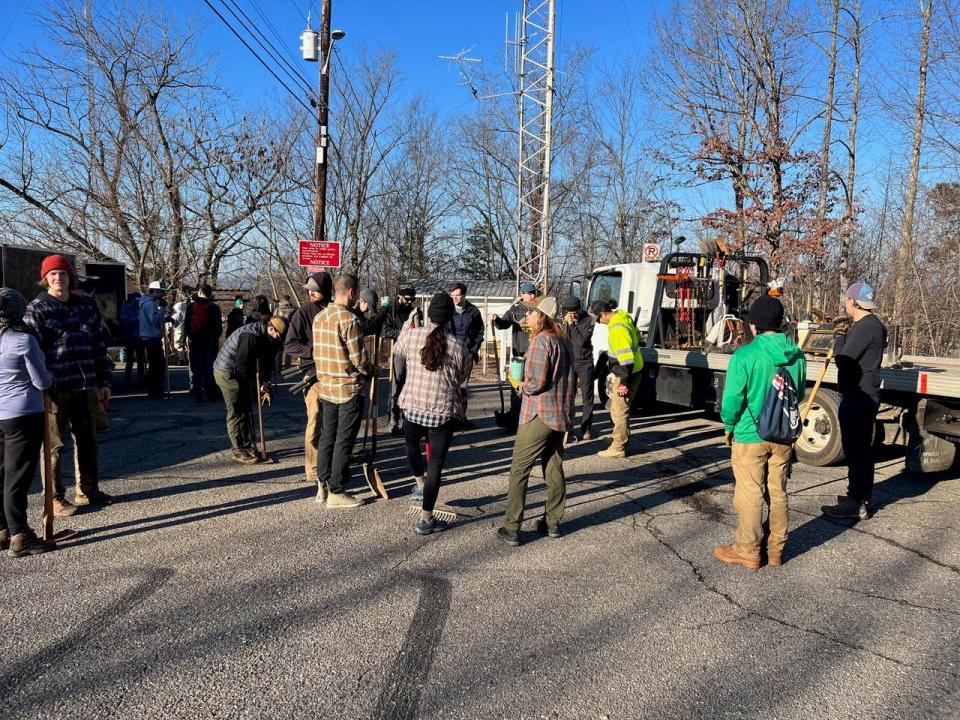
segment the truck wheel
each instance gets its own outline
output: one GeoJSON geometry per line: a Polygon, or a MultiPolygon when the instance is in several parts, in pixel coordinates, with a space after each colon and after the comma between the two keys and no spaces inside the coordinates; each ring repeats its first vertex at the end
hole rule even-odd
{"type": "Polygon", "coordinates": [[[825,466],[840,462],[844,457],[841,441],[838,417],[838,399],[835,393],[821,389],[818,394],[804,424],[800,436],[795,443],[795,449],[798,460],[805,464],[813,466],[825,466]]]}

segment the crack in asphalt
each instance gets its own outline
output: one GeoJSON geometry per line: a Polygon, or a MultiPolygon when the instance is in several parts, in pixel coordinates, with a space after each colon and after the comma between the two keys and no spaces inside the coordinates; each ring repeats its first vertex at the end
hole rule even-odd
{"type": "Polygon", "coordinates": [[[890,597],[874,593],[862,591],[851,588],[841,586],[837,586],[836,589],[851,593],[863,597],[890,602],[895,604],[920,610],[924,610],[952,615],[960,617],[960,612],[940,607],[936,607],[914,603],[905,599],[890,597]]]}

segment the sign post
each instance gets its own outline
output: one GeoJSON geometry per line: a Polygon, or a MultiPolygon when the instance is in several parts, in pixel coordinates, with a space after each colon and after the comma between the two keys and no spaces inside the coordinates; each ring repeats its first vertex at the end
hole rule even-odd
{"type": "Polygon", "coordinates": [[[310,272],[314,272],[314,268],[339,268],[341,264],[341,247],[339,241],[325,241],[299,240],[299,265],[310,268],[310,272]]]}

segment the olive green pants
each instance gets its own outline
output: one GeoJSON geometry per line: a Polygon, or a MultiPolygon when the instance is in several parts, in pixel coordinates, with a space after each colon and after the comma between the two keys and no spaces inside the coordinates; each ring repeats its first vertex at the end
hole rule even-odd
{"type": "Polygon", "coordinates": [[[523,520],[523,513],[530,472],[539,458],[547,487],[545,510],[548,525],[558,526],[562,518],[565,506],[565,478],[562,463],[565,432],[552,430],[538,417],[519,426],[514,446],[503,527],[518,532],[523,520]]]}
{"type": "Polygon", "coordinates": [[[252,388],[238,380],[222,370],[214,369],[214,375],[215,381],[222,393],[226,408],[226,425],[229,438],[234,450],[252,446],[252,388]]]}

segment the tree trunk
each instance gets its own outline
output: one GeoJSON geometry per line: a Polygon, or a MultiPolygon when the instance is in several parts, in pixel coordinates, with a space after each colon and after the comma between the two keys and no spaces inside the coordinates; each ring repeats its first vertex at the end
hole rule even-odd
{"type": "Polygon", "coordinates": [[[854,63],[852,77],[852,93],[847,147],[848,155],[848,168],[845,192],[845,210],[842,230],[839,264],[840,291],[842,295],[850,284],[849,269],[849,262],[851,239],[854,229],[854,207],[856,172],[856,149],[860,96],[860,73],[862,58],[861,0],[855,0],[850,10],[852,25],[850,41],[854,54],[854,63]]]}

